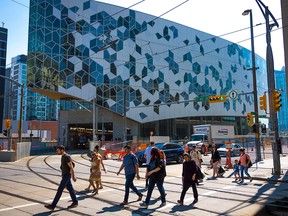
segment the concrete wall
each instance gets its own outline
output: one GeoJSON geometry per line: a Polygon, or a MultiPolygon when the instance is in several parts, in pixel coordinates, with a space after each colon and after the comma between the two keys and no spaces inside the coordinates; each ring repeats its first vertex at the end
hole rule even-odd
{"type": "Polygon", "coordinates": [[[18,160],[24,157],[30,156],[31,146],[31,142],[20,142],[22,143],[17,143],[16,156],[16,160],[18,160]]]}
{"type": "MultiPolygon", "coordinates": [[[[86,110],[74,110],[72,111],[60,111],[59,136],[59,143],[69,147],[69,139],[70,141],[69,132],[69,124],[89,124],[93,125],[93,113],[86,110]]],[[[124,120],[123,116],[117,114],[109,111],[109,110],[101,108],[99,108],[98,111],[98,123],[101,124],[103,119],[104,123],[109,122],[113,122],[113,139],[119,138],[123,139],[124,124],[124,120]]],[[[131,135],[136,136],[140,135],[139,134],[139,125],[138,123],[127,118],[126,123],[126,127],[130,128],[131,130],[131,135]]]]}

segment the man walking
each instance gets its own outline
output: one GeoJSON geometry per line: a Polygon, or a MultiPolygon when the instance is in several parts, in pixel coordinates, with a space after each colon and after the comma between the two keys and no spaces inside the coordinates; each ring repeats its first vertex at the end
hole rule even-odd
{"type": "Polygon", "coordinates": [[[62,171],[62,179],[58,188],[57,192],[53,201],[52,204],[49,204],[43,205],[50,210],[54,210],[60,198],[65,187],[66,187],[70,194],[70,196],[72,200],[72,204],[67,207],[69,208],[73,208],[78,206],[78,203],[75,192],[72,185],[71,180],[71,176],[74,182],[77,180],[75,176],[74,169],[71,157],[65,152],[65,148],[62,144],[61,146],[57,146],[56,150],[58,155],[61,155],[61,165],[60,167],[62,171]]]}
{"type": "Polygon", "coordinates": [[[192,187],[194,198],[194,202],[193,200],[192,204],[196,204],[198,201],[198,193],[196,185],[196,164],[194,160],[190,160],[189,155],[188,153],[184,154],[184,160],[182,174],[182,184],[183,184],[180,200],[177,200],[177,201],[179,205],[183,205],[185,195],[186,195],[187,190],[191,187],[192,187]]]}
{"type": "MultiPolygon", "coordinates": [[[[150,146],[147,147],[145,151],[144,156],[146,159],[146,173],[150,172],[149,171],[149,165],[151,158],[151,152],[152,148],[156,145],[155,144],[152,140],[150,143],[150,146]]],[[[148,185],[149,177],[146,178],[146,183],[145,188],[148,189],[148,185]]]]}
{"type": "Polygon", "coordinates": [[[141,201],[143,196],[134,185],[133,180],[134,182],[135,175],[136,175],[138,180],[140,179],[139,172],[138,160],[136,156],[131,152],[131,147],[127,145],[123,147],[126,155],[124,156],[122,165],[117,173],[117,175],[119,175],[122,169],[125,168],[125,175],[126,179],[125,186],[125,192],[124,201],[119,205],[126,205],[128,204],[129,192],[129,188],[131,188],[138,196],[138,197],[137,201],[141,201]]]}

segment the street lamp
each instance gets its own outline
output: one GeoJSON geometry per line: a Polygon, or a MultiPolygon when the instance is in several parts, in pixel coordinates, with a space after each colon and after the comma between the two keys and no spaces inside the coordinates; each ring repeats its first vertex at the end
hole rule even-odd
{"type": "Polygon", "coordinates": [[[255,121],[256,127],[255,136],[256,162],[261,161],[261,154],[260,143],[259,126],[259,122],[258,105],[257,86],[256,70],[257,70],[256,66],[255,65],[255,57],[254,40],[253,25],[253,21],[252,10],[250,9],[243,11],[242,15],[245,16],[249,14],[250,14],[250,22],[251,42],[251,48],[252,54],[251,52],[252,64],[252,68],[251,68],[247,70],[252,70],[253,74],[253,87],[254,103],[255,121]]]}

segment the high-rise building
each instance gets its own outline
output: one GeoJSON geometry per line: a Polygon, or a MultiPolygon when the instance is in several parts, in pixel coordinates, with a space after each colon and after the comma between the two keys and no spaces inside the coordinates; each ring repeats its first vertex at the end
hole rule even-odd
{"type": "MultiPolygon", "coordinates": [[[[19,55],[12,58],[11,61],[11,78],[20,84],[24,84],[24,88],[23,103],[22,112],[23,120],[32,120],[49,121],[58,119],[58,102],[54,100],[35,92],[30,91],[26,86],[27,78],[27,55],[19,55]]],[[[21,106],[20,108],[21,94],[21,88],[17,85],[13,83],[13,90],[12,115],[12,120],[20,120],[20,114],[21,106]]]]}
{"type": "MultiPolygon", "coordinates": [[[[6,74],[6,59],[7,41],[7,37],[8,31],[6,28],[0,27],[0,75],[5,76],[6,74]]],[[[2,78],[0,78],[0,132],[2,132],[3,127],[3,121],[5,117],[3,114],[4,112],[4,93],[6,80],[5,80],[2,78]]]]}
{"type": "Polygon", "coordinates": [[[278,113],[278,128],[280,133],[287,133],[288,131],[288,105],[287,94],[286,77],[285,68],[283,67],[284,68],[280,71],[275,71],[275,89],[279,90],[281,94],[281,101],[282,107],[281,105],[280,110],[278,113]]]}

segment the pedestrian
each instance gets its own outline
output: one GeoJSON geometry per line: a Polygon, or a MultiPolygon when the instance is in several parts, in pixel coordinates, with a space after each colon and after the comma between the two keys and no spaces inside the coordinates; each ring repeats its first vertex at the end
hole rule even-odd
{"type": "Polygon", "coordinates": [[[139,180],[140,178],[139,173],[139,169],[138,160],[136,156],[131,152],[131,148],[129,145],[125,145],[127,146],[124,146],[125,155],[123,159],[123,162],[118,172],[117,173],[118,176],[124,167],[126,180],[125,185],[125,192],[124,201],[119,205],[126,205],[128,204],[129,192],[130,187],[138,196],[138,197],[137,201],[141,201],[143,196],[143,194],[139,192],[137,188],[135,187],[133,182],[136,174],[137,179],[139,180]]]}
{"type": "Polygon", "coordinates": [[[196,145],[192,146],[192,148],[190,152],[191,159],[195,161],[196,165],[201,169],[202,159],[202,155],[200,151],[196,150],[196,146],[194,146],[196,145]]]}
{"type": "MultiPolygon", "coordinates": [[[[156,144],[152,141],[151,141],[149,146],[146,149],[144,153],[144,156],[146,160],[146,173],[149,172],[149,165],[151,157],[151,151],[152,149],[155,145],[156,144]]],[[[148,184],[149,178],[146,178],[145,190],[146,189],[148,189],[148,184]]]]}
{"type": "Polygon", "coordinates": [[[151,153],[151,159],[149,165],[149,171],[150,172],[146,173],[146,178],[150,177],[146,199],[143,203],[139,203],[141,207],[148,208],[149,203],[155,184],[156,184],[161,196],[161,203],[160,207],[162,207],[166,205],[166,200],[164,186],[163,188],[164,179],[166,175],[166,171],[163,158],[163,154],[161,152],[158,148],[152,148],[151,153]]]}
{"type": "Polygon", "coordinates": [[[194,198],[194,200],[192,204],[196,204],[198,201],[198,193],[196,185],[196,174],[197,170],[195,161],[194,160],[190,160],[189,154],[185,153],[184,156],[184,161],[182,171],[182,190],[180,198],[181,199],[177,201],[179,205],[183,205],[185,195],[186,195],[187,190],[191,187],[192,187],[194,198]]]}
{"type": "Polygon", "coordinates": [[[218,169],[219,169],[218,167],[219,163],[220,165],[221,159],[220,155],[215,145],[212,146],[211,162],[213,170],[213,174],[212,178],[217,178],[219,176],[218,169]]]}
{"type": "Polygon", "coordinates": [[[72,160],[70,156],[65,152],[65,148],[62,144],[61,146],[57,146],[56,149],[58,155],[61,155],[61,164],[60,168],[62,172],[62,179],[59,186],[56,194],[52,203],[53,204],[49,204],[43,205],[50,210],[54,210],[60,198],[65,187],[66,187],[70,194],[70,196],[72,200],[72,204],[67,207],[69,208],[73,208],[78,206],[78,200],[77,200],[75,192],[71,182],[71,177],[75,183],[77,179],[74,172],[74,168],[72,160]]]}
{"type": "MultiPolygon", "coordinates": [[[[193,145],[191,150],[190,152],[190,156],[191,160],[194,160],[200,172],[201,172],[202,156],[201,152],[197,150],[196,151],[196,147],[197,146],[193,145]]],[[[200,179],[196,178],[196,184],[199,185],[199,182],[203,182],[203,179],[200,179]]]]}
{"type": "Polygon", "coordinates": [[[105,165],[104,167],[103,159],[99,152],[99,147],[100,146],[96,145],[92,154],[92,158],[89,160],[92,162],[91,164],[89,182],[89,186],[84,190],[89,191],[90,189],[90,188],[92,185],[90,181],[90,178],[93,182],[93,186],[94,185],[94,181],[96,182],[97,190],[93,187],[94,189],[93,193],[96,194],[96,191],[98,194],[98,189],[103,189],[101,174],[100,166],[101,165],[104,171],[106,172],[105,165]],[[100,164],[99,163],[97,162],[100,162],[100,164]],[[95,158],[96,157],[98,158],[95,158]]]}
{"type": "Polygon", "coordinates": [[[245,174],[249,179],[251,183],[252,179],[253,180],[248,172],[248,168],[249,168],[248,166],[251,161],[250,157],[246,152],[245,154],[245,150],[246,149],[242,148],[240,150],[240,157],[239,161],[240,167],[240,171],[241,181],[238,183],[243,183],[244,181],[244,172],[245,174]]]}
{"type": "Polygon", "coordinates": [[[102,159],[100,154],[95,152],[95,156],[92,159],[91,167],[91,171],[89,179],[89,181],[94,190],[93,191],[92,193],[95,195],[98,194],[98,190],[101,182],[101,171],[100,167],[102,159]],[[96,183],[96,187],[94,183],[94,181],[96,183]]]}
{"type": "Polygon", "coordinates": [[[236,159],[234,162],[233,169],[234,169],[233,173],[235,178],[235,182],[239,181],[237,180],[241,181],[240,175],[239,172],[239,164],[238,166],[239,161],[236,159]]]}

